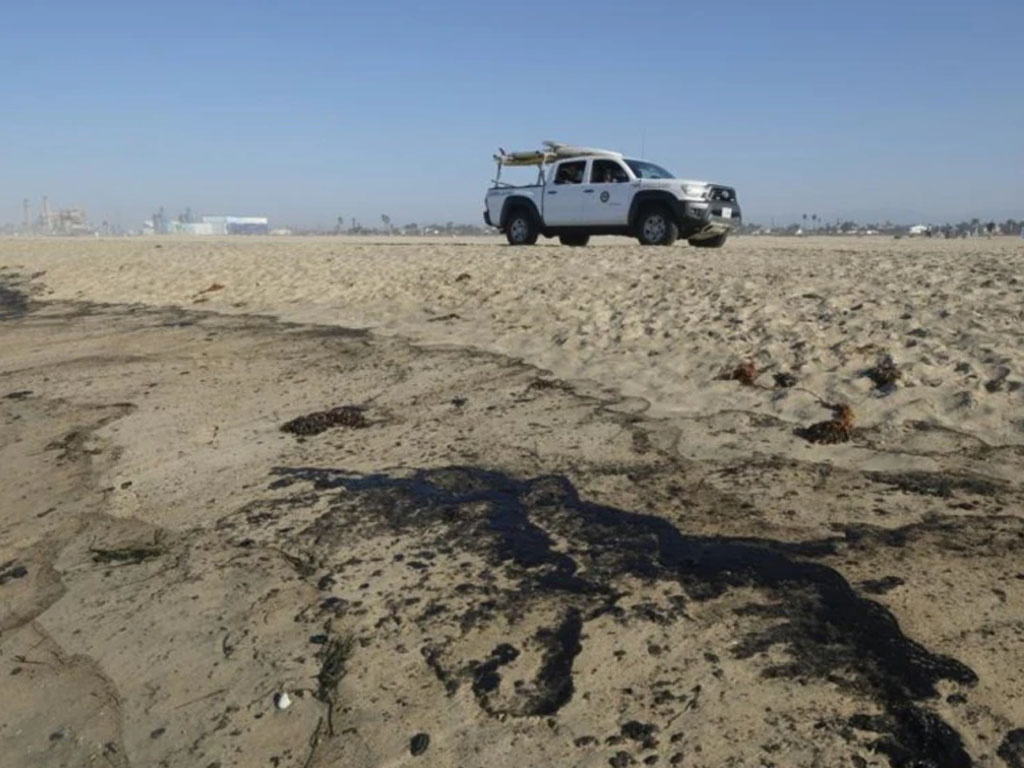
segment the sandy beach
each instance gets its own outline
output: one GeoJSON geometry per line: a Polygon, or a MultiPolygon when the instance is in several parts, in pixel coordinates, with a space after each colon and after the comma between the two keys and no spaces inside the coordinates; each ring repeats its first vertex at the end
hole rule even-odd
{"type": "Polygon", "coordinates": [[[5,766],[614,766],[1024,766],[1024,242],[1018,239],[736,238],[720,251],[640,247],[626,239],[598,238],[587,248],[508,248],[495,239],[238,238],[0,239],[0,680],[0,746],[5,766]]]}

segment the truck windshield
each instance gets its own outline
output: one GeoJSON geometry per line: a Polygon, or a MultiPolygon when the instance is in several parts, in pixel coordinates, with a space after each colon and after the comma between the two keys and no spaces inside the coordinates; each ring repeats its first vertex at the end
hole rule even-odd
{"type": "Polygon", "coordinates": [[[676,177],[669,171],[655,164],[644,161],[630,159],[626,159],[625,162],[633,172],[637,178],[644,179],[672,179],[676,177]]]}

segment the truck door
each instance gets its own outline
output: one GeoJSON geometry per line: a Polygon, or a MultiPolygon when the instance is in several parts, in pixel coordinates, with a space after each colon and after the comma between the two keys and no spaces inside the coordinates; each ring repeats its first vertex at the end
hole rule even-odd
{"type": "Polygon", "coordinates": [[[586,160],[571,160],[561,162],[553,168],[551,181],[545,188],[543,218],[547,226],[577,226],[582,223],[583,195],[586,160]]]}
{"type": "Polygon", "coordinates": [[[633,182],[625,167],[615,159],[592,159],[589,178],[583,189],[583,223],[587,225],[620,225],[625,226],[628,222],[629,205],[633,191],[633,182]]]}

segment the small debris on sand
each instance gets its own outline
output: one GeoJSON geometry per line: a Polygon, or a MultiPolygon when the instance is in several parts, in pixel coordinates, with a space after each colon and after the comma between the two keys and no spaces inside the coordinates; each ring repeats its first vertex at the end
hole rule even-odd
{"type": "Polygon", "coordinates": [[[571,391],[572,387],[565,382],[557,379],[547,379],[537,378],[532,381],[527,388],[527,391],[534,390],[552,390],[571,391]]]}
{"type": "Polygon", "coordinates": [[[13,579],[17,579],[24,578],[28,573],[27,569],[23,566],[19,565],[8,569],[7,566],[0,567],[0,586],[13,579]]]}
{"type": "Polygon", "coordinates": [[[986,392],[993,393],[1003,390],[1006,381],[1011,372],[1009,368],[1004,366],[1001,366],[994,377],[985,384],[986,392]]]}
{"type": "Polygon", "coordinates": [[[274,705],[279,710],[284,710],[290,707],[292,703],[291,699],[287,692],[282,692],[274,694],[274,705]]]}
{"type": "Polygon", "coordinates": [[[797,381],[796,377],[792,373],[786,372],[776,372],[773,377],[777,389],[778,388],[790,388],[796,385],[797,381]]]}
{"type": "Polygon", "coordinates": [[[883,354],[878,360],[875,366],[865,371],[865,375],[870,378],[875,385],[875,389],[886,390],[894,387],[896,382],[902,377],[902,373],[896,365],[890,354],[883,354]]]}
{"type": "Polygon", "coordinates": [[[410,753],[414,756],[418,756],[424,753],[429,746],[430,738],[428,733],[418,733],[410,739],[410,753]]]}
{"type": "Polygon", "coordinates": [[[362,429],[371,426],[364,415],[364,409],[359,406],[346,405],[298,417],[282,425],[280,429],[298,436],[310,436],[319,434],[333,427],[344,427],[352,429],[362,429]]]}

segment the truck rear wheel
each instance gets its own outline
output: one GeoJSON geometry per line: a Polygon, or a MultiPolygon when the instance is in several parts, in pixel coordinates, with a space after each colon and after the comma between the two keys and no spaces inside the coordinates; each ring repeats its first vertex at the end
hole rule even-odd
{"type": "Polygon", "coordinates": [[[534,218],[530,211],[524,208],[517,208],[509,214],[505,229],[506,237],[509,244],[514,246],[535,244],[538,238],[539,231],[534,218]]]}
{"type": "Polygon", "coordinates": [[[691,246],[701,248],[721,248],[726,242],[728,236],[727,232],[714,237],[697,240],[692,239],[688,241],[691,246]]]}
{"type": "Polygon", "coordinates": [[[558,237],[563,246],[584,247],[588,244],[590,237],[589,235],[569,234],[571,235],[562,235],[558,237]]]}
{"type": "Polygon", "coordinates": [[[649,207],[643,211],[637,221],[636,229],[639,242],[643,245],[672,245],[679,238],[678,226],[666,207],[660,205],[649,207]]]}

